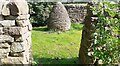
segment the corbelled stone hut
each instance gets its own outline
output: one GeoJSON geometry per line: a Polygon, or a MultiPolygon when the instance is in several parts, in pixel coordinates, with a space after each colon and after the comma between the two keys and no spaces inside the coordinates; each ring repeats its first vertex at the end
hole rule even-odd
{"type": "Polygon", "coordinates": [[[48,24],[47,24],[49,29],[58,30],[62,31],[66,31],[70,29],[70,25],[71,25],[70,19],[68,14],[67,11],[64,6],[61,2],[56,2],[58,3],[54,3],[56,4],[54,5],[49,18],[48,19],[48,24]]]}

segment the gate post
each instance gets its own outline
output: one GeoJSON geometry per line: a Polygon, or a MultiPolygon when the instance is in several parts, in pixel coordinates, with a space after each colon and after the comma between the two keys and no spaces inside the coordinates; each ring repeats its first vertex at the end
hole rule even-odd
{"type": "Polygon", "coordinates": [[[97,19],[96,14],[94,14],[90,8],[91,5],[92,7],[92,3],[88,3],[87,7],[87,11],[85,19],[84,24],[82,35],[81,43],[80,46],[79,55],[80,63],[83,64],[94,64],[93,52],[91,50],[92,40],[92,36],[91,36],[93,32],[94,34],[94,27],[91,25],[97,23],[97,19]]]}
{"type": "Polygon", "coordinates": [[[27,65],[31,64],[31,43],[32,45],[31,40],[31,35],[32,25],[30,23],[29,18],[30,16],[28,12],[29,12],[29,10],[28,6],[27,1],[23,0],[11,0],[7,1],[5,0],[1,0],[5,2],[0,2],[0,57],[1,65],[7,64],[6,65],[10,64],[10,66],[12,65],[15,66],[13,65],[24,66],[25,64],[27,65]]]}

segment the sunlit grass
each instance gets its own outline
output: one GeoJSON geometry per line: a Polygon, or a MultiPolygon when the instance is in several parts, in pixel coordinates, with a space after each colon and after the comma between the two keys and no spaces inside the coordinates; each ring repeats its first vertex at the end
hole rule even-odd
{"type": "Polygon", "coordinates": [[[79,24],[72,24],[71,30],[66,32],[56,32],[48,30],[47,31],[47,27],[39,27],[33,28],[32,35],[32,47],[34,60],[36,63],[47,64],[70,64],[68,63],[73,64],[78,63],[78,58],[77,60],[79,51],[81,37],[82,29],[81,29],[83,25],[79,24]],[[69,60],[70,59],[72,60],[69,60]]]}

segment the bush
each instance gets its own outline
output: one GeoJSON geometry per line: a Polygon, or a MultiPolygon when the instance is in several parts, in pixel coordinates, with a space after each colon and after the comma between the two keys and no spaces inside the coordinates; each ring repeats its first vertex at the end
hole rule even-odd
{"type": "Polygon", "coordinates": [[[71,25],[71,30],[82,30],[83,26],[83,24],[79,24],[73,23],[71,25]]]}
{"type": "Polygon", "coordinates": [[[118,8],[118,4],[112,4],[109,2],[102,2],[101,4],[101,2],[97,4],[92,7],[93,12],[97,14],[98,18],[98,22],[97,24],[93,24],[93,25],[95,28],[95,33],[93,35],[94,39],[93,40],[93,46],[92,44],[94,54],[94,58],[98,59],[103,61],[104,64],[111,64],[118,63],[118,49],[119,51],[118,44],[119,44],[118,40],[119,36],[118,37],[119,25],[119,20],[117,16],[119,14],[118,10],[119,12],[118,8]]]}
{"type": "MultiPolygon", "coordinates": [[[[53,5],[52,7],[53,3],[49,2],[29,2],[30,12],[31,16],[30,19],[31,23],[36,24],[38,25],[36,26],[40,25],[38,26],[44,26],[48,23],[46,23],[46,20],[49,16],[50,11],[51,12],[53,5]]],[[[34,27],[34,26],[33,25],[33,27],[34,27]]]]}

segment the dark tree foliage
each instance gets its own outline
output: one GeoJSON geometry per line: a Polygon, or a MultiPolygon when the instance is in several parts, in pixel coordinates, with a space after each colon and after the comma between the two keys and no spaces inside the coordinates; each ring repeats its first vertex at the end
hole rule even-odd
{"type": "Polygon", "coordinates": [[[30,20],[32,24],[33,27],[44,26],[48,23],[46,21],[49,16],[49,14],[51,11],[53,4],[52,2],[29,2],[30,12],[31,15],[30,20]]]}

